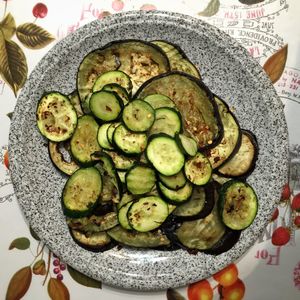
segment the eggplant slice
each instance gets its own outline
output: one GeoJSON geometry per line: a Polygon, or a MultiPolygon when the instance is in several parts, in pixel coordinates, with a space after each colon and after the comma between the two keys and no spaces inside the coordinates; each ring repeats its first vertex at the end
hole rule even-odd
{"type": "Polygon", "coordinates": [[[235,154],[238,150],[240,146],[241,142],[241,132],[239,124],[235,116],[230,110],[228,106],[224,101],[219,98],[215,96],[215,101],[216,101],[223,126],[223,137],[219,144],[214,147],[206,152],[207,157],[211,163],[213,170],[221,166],[235,154]]]}
{"type": "Polygon", "coordinates": [[[176,71],[160,75],[155,77],[144,83],[136,93],[135,98],[139,98],[142,99],[151,94],[162,94],[167,96],[174,102],[181,113],[184,121],[184,130],[186,134],[194,138],[197,142],[200,149],[211,148],[218,144],[222,137],[223,133],[223,129],[216,103],[211,93],[201,80],[184,73],[176,71]]]}
{"type": "Polygon", "coordinates": [[[77,87],[81,102],[85,102],[88,95],[92,92],[92,88],[97,77],[105,72],[113,70],[119,70],[124,72],[130,76],[133,86],[133,95],[141,84],[154,76],[170,71],[169,70],[169,62],[167,57],[160,48],[150,43],[138,40],[123,40],[112,42],[101,48],[87,54],[84,58],[79,67],[77,78],[77,87]]]}
{"type": "Polygon", "coordinates": [[[150,42],[161,48],[167,56],[169,60],[170,64],[171,71],[181,71],[191,75],[200,79],[201,79],[200,73],[199,72],[195,65],[190,61],[184,52],[178,45],[168,42],[161,40],[158,40],[150,42]]]}
{"type": "Polygon", "coordinates": [[[256,138],[253,133],[247,130],[242,129],[242,138],[241,145],[239,149],[235,155],[221,167],[216,172],[222,176],[232,178],[239,177],[245,177],[250,175],[254,169],[258,155],[258,146],[256,138]]]}

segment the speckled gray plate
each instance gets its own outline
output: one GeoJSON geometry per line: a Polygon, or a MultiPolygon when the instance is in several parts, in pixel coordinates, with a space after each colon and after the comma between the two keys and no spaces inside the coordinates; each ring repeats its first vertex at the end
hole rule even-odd
{"type": "Polygon", "coordinates": [[[276,94],[272,85],[260,67],[236,41],[217,29],[203,22],[184,15],[162,12],[128,12],[90,23],[58,43],[42,60],[33,71],[18,100],[12,121],[9,146],[12,178],[18,200],[26,218],[37,233],[62,260],[84,273],[110,285],[131,289],[146,290],[162,289],[180,286],[209,276],[240,257],[256,240],[266,226],[279,197],[281,188],[287,179],[288,159],[288,137],[282,103],[276,94]],[[102,46],[111,41],[125,38],[134,38],[147,40],[164,39],[179,44],[194,63],[200,68],[204,81],[211,89],[234,107],[242,128],[250,129],[256,134],[260,149],[260,153],[256,169],[249,179],[249,183],[253,185],[259,197],[259,211],[254,223],[243,232],[238,243],[229,251],[216,257],[203,254],[191,255],[181,250],[169,252],[146,250],[123,249],[118,251],[114,249],[98,254],[86,251],[75,244],[69,234],[61,208],[60,200],[61,192],[66,180],[53,166],[49,158],[47,147],[36,126],[35,113],[37,103],[44,91],[57,90],[69,94],[75,87],[75,79],[78,66],[83,57],[92,50],[102,46]]]}

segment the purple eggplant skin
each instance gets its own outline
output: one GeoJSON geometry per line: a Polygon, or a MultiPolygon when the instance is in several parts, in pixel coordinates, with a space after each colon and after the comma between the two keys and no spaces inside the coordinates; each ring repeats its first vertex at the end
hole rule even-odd
{"type": "Polygon", "coordinates": [[[240,237],[242,231],[232,230],[228,228],[227,228],[222,238],[211,248],[210,249],[204,250],[204,253],[216,256],[228,251],[237,243],[240,237]]]}
{"type": "Polygon", "coordinates": [[[214,193],[215,185],[213,182],[204,186],[205,192],[205,198],[206,198],[204,207],[203,208],[198,214],[191,216],[176,216],[177,222],[186,221],[193,221],[193,220],[205,218],[207,216],[211,213],[214,207],[215,203],[215,198],[214,193]]]}
{"type": "MultiPolygon", "coordinates": [[[[252,131],[244,129],[241,129],[241,135],[244,134],[249,138],[251,142],[254,147],[255,152],[253,157],[251,165],[242,175],[236,176],[235,176],[231,174],[224,174],[222,173],[218,170],[219,168],[216,170],[215,171],[216,174],[227,178],[232,178],[242,180],[244,180],[251,175],[255,168],[259,153],[259,148],[256,136],[255,135],[252,131]]],[[[221,165],[220,168],[222,167],[221,165]]]]}
{"type": "MultiPolygon", "coordinates": [[[[219,144],[223,137],[223,127],[216,101],[215,101],[212,93],[202,80],[187,74],[183,72],[177,71],[172,71],[153,77],[147,81],[142,84],[137,91],[134,96],[135,99],[146,96],[146,94],[143,95],[144,90],[152,83],[158,80],[171,76],[177,75],[187,79],[194,83],[205,93],[213,107],[213,114],[216,124],[218,131],[215,137],[210,142],[205,145],[199,145],[200,150],[203,151],[214,147],[219,144]]],[[[172,99],[172,95],[165,95],[170,97],[176,104],[176,102],[172,99]]],[[[157,91],[159,94],[163,92],[157,91]]],[[[183,115],[182,110],[181,113],[183,115]]],[[[176,91],[175,92],[176,95],[176,91]]]]}

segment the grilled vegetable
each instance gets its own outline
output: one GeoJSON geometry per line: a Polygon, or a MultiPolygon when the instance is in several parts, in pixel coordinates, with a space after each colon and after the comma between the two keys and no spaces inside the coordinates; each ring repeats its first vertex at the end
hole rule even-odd
{"type": "Polygon", "coordinates": [[[51,160],[53,163],[59,170],[68,175],[72,175],[75,171],[79,169],[79,166],[74,160],[70,159],[70,161],[65,160],[62,152],[60,151],[61,143],[58,143],[49,141],[48,146],[49,153],[51,160]]]}
{"type": "Polygon", "coordinates": [[[172,204],[177,204],[177,205],[187,201],[191,197],[193,189],[193,185],[188,182],[181,188],[176,190],[173,190],[169,189],[162,184],[163,183],[158,182],[157,186],[159,191],[166,201],[170,202],[172,204]]]}
{"type": "Polygon", "coordinates": [[[158,172],[166,176],[176,175],[182,168],[184,164],[184,156],[178,147],[174,139],[169,136],[165,134],[158,134],[152,136],[148,143],[146,151],[147,158],[158,172]]]}
{"type": "Polygon", "coordinates": [[[143,98],[152,94],[162,94],[168,96],[175,103],[183,118],[184,122],[184,131],[197,141],[199,148],[212,148],[219,143],[223,133],[219,113],[214,99],[209,89],[205,86],[203,82],[195,78],[184,73],[176,72],[171,72],[153,78],[143,84],[137,92],[135,96],[137,98],[143,98]]]}
{"type": "Polygon", "coordinates": [[[160,94],[153,94],[146,96],[143,100],[148,103],[155,109],[161,108],[164,107],[168,107],[175,108],[176,106],[174,102],[168,97],[164,95],[160,94]]]}
{"type": "Polygon", "coordinates": [[[241,144],[237,152],[232,156],[230,160],[229,160],[219,168],[218,167],[217,173],[223,176],[233,178],[231,177],[249,176],[254,169],[255,165],[258,155],[258,147],[256,139],[254,135],[250,131],[242,130],[242,137],[241,144]]]}
{"type": "Polygon", "coordinates": [[[234,230],[241,230],[246,228],[251,225],[257,213],[258,205],[257,197],[254,191],[250,185],[244,182],[232,180],[223,185],[220,192],[220,196],[218,204],[220,215],[225,225],[230,228],[234,230]]]}
{"type": "Polygon", "coordinates": [[[101,149],[98,143],[97,138],[98,131],[99,127],[97,123],[93,117],[88,115],[84,115],[79,118],[77,126],[70,143],[72,155],[77,162],[82,165],[85,166],[93,164],[93,161],[91,157],[91,154],[101,149]]]}
{"type": "Polygon", "coordinates": [[[147,197],[142,197],[137,201],[133,203],[128,210],[127,216],[129,221],[130,226],[134,229],[139,232],[147,232],[155,229],[159,227],[165,220],[169,214],[168,209],[168,205],[160,198],[156,196],[149,196],[147,197]]]}
{"type": "Polygon", "coordinates": [[[102,189],[102,179],[100,174],[98,170],[93,167],[88,168],[82,168],[78,170],[70,177],[66,183],[63,191],[62,200],[62,204],[65,215],[71,217],[83,217],[89,214],[93,210],[96,205],[102,189]]]}
{"type": "Polygon", "coordinates": [[[43,136],[52,141],[55,142],[65,141],[71,137],[76,127],[77,123],[77,115],[75,110],[68,97],[58,92],[51,92],[44,95],[39,102],[36,113],[37,120],[37,124],[38,128],[43,136]]]}

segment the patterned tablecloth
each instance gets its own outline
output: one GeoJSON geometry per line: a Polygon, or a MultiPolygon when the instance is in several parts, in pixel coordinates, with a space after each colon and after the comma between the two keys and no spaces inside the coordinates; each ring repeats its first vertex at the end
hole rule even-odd
{"type": "Polygon", "coordinates": [[[0,251],[1,278],[0,283],[0,299],[63,299],[152,299],[192,300],[209,299],[274,299],[300,300],[300,235],[298,229],[300,225],[300,186],[300,37],[300,3],[296,0],[164,0],[86,0],[70,1],[46,0],[38,4],[36,0],[0,0],[0,201],[1,212],[0,223],[1,236],[0,251]],[[290,180],[283,189],[283,196],[280,204],[264,233],[255,244],[242,258],[211,278],[175,290],[171,287],[166,291],[142,293],[112,288],[90,279],[67,266],[48,250],[28,227],[19,207],[11,184],[7,149],[10,120],[20,90],[34,67],[47,51],[57,42],[83,25],[95,19],[101,19],[117,11],[141,10],[164,10],[184,13],[204,20],[218,27],[239,41],[266,70],[284,104],[289,131],[290,147],[290,180]],[[274,239],[279,239],[283,246],[274,245],[274,239]]]}

